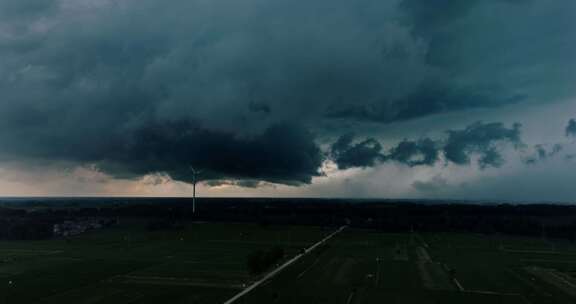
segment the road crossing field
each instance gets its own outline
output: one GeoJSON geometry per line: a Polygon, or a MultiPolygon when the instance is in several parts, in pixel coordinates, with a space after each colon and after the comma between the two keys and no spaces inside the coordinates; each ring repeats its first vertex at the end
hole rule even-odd
{"type": "Polygon", "coordinates": [[[557,277],[560,273],[563,279],[571,279],[575,265],[567,257],[576,247],[563,242],[563,250],[554,252],[552,260],[559,268],[555,268],[556,273],[545,272],[547,275],[534,276],[529,270],[532,264],[520,258],[517,254],[502,250],[501,243],[511,248],[522,248],[528,242],[538,254],[552,245],[541,240],[514,238],[499,239],[489,236],[458,234],[419,234],[413,233],[397,234],[364,230],[348,229],[333,240],[323,252],[308,257],[262,288],[249,295],[238,303],[341,303],[345,304],[380,303],[574,303],[569,283],[560,281],[557,277]]]}
{"type": "Polygon", "coordinates": [[[129,221],[117,227],[78,236],[67,242],[61,239],[42,241],[0,241],[0,303],[158,303],[159,299],[174,303],[221,303],[234,294],[255,278],[247,272],[246,257],[253,251],[279,245],[284,247],[287,258],[332,232],[332,230],[314,227],[278,226],[266,228],[252,224],[230,224],[188,223],[183,230],[148,232],[145,228],[146,221],[129,221]]]}
{"type": "Polygon", "coordinates": [[[247,256],[254,251],[281,245],[285,250],[285,257],[276,266],[302,255],[276,274],[236,299],[233,303],[337,303],[348,304],[381,303],[514,303],[522,304],[574,303],[576,294],[576,246],[570,243],[531,238],[447,233],[402,233],[346,228],[309,252],[304,251],[336,231],[337,227],[287,226],[215,223],[187,223],[183,230],[149,232],[145,228],[145,221],[134,220],[109,229],[84,234],[67,241],[60,239],[41,241],[0,241],[0,303],[224,303],[267,275],[252,275],[247,269],[247,256]]]}

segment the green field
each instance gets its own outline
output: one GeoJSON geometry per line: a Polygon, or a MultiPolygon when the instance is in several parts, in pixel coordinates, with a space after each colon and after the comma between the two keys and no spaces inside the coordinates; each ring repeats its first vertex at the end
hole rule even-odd
{"type": "MultiPolygon", "coordinates": [[[[387,233],[347,228],[324,245],[309,253],[240,299],[235,303],[470,303],[576,303],[576,246],[570,243],[553,243],[547,240],[466,234],[447,234],[387,233]]],[[[0,303],[222,303],[259,278],[248,273],[245,258],[256,250],[281,245],[286,249],[286,261],[335,230],[316,227],[284,226],[262,226],[245,224],[188,223],[183,231],[147,232],[144,221],[132,221],[116,227],[79,236],[67,241],[60,239],[41,241],[0,241],[0,303]]]]}
{"type": "Polygon", "coordinates": [[[568,243],[552,243],[539,239],[482,236],[470,234],[397,234],[348,229],[332,241],[326,250],[307,256],[268,283],[241,299],[238,303],[340,303],[344,304],[385,303],[535,303],[576,303],[576,252],[576,246],[568,243]]]}
{"type": "Polygon", "coordinates": [[[221,303],[239,291],[244,284],[253,280],[246,268],[246,256],[257,249],[265,249],[278,244],[285,247],[288,255],[293,255],[303,247],[307,247],[331,231],[312,227],[285,227],[277,226],[264,229],[257,225],[241,224],[188,224],[184,231],[150,232],[146,231],[144,222],[135,221],[118,227],[79,236],[68,242],[61,240],[35,241],[0,241],[0,303],[160,303],[221,303]]]}

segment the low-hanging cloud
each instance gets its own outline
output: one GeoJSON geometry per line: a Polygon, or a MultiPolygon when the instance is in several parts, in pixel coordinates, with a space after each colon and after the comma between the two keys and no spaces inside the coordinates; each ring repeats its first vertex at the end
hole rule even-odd
{"type": "MultiPolygon", "coordinates": [[[[382,147],[376,139],[370,138],[354,144],[352,135],[346,135],[339,138],[332,146],[332,158],[339,168],[344,169],[355,167],[370,167],[380,162],[393,161],[410,166],[432,166],[440,160],[440,155],[443,155],[446,161],[459,165],[470,165],[475,155],[480,168],[495,167],[501,166],[504,161],[500,148],[503,145],[509,145],[516,149],[523,147],[523,143],[521,139],[521,124],[515,123],[509,128],[502,123],[489,123],[477,122],[463,129],[447,130],[448,137],[443,140],[435,140],[428,138],[423,138],[416,141],[404,140],[389,150],[389,154],[382,152],[382,147]]],[[[554,149],[551,153],[558,153],[554,149]]]]}
{"type": "Polygon", "coordinates": [[[391,150],[389,155],[385,158],[392,160],[411,166],[427,165],[430,166],[437,162],[439,156],[439,143],[429,138],[425,138],[415,141],[405,140],[401,142],[391,150]]]}
{"type": "Polygon", "coordinates": [[[452,130],[448,131],[448,138],[443,150],[447,160],[459,165],[466,165],[471,163],[471,155],[479,155],[478,163],[482,168],[489,167],[499,167],[504,161],[501,154],[498,150],[498,143],[509,143],[518,149],[522,144],[520,133],[521,125],[517,123],[513,124],[512,128],[505,127],[503,123],[486,123],[478,122],[469,126],[462,130],[452,130]]]}
{"type": "Polygon", "coordinates": [[[346,169],[356,167],[364,168],[373,166],[384,159],[384,157],[381,153],[382,147],[380,143],[375,139],[371,138],[355,143],[353,142],[354,138],[354,134],[345,134],[339,138],[331,147],[330,155],[340,169],[346,169]]]}
{"type": "Polygon", "coordinates": [[[190,166],[202,171],[199,179],[234,179],[257,180],[288,184],[310,183],[312,177],[320,175],[319,169],[323,160],[322,154],[311,133],[300,127],[287,124],[272,125],[261,134],[248,137],[240,137],[232,133],[207,129],[188,121],[175,121],[151,124],[135,131],[133,137],[125,141],[127,144],[107,152],[102,164],[108,171],[118,173],[127,172],[138,175],[143,175],[155,172],[165,172],[175,179],[185,181],[192,181],[190,166]]]}

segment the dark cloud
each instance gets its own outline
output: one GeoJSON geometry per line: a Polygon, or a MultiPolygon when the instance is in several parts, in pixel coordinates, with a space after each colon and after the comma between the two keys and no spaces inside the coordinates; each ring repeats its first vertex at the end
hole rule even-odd
{"type": "MultiPolygon", "coordinates": [[[[574,93],[576,38],[567,29],[573,27],[576,1],[446,1],[401,0],[379,1],[320,0],[303,3],[291,1],[175,0],[168,3],[152,0],[98,1],[30,0],[0,0],[0,88],[3,97],[0,106],[0,160],[97,163],[117,175],[135,175],[165,171],[175,179],[190,180],[185,166],[192,163],[204,169],[211,179],[232,178],[289,183],[305,183],[318,174],[323,158],[314,140],[348,132],[342,127],[311,136],[329,123],[340,126],[370,122],[389,123],[418,119],[444,113],[543,102],[574,93]]],[[[332,154],[342,168],[372,166],[387,157],[376,139],[349,143],[332,154]]],[[[499,163],[499,153],[492,143],[507,139],[473,144],[451,135],[446,152],[454,163],[468,163],[470,153],[480,153],[482,165],[499,163]]],[[[422,141],[405,141],[391,151],[389,158],[409,165],[430,164],[435,157],[431,146],[422,141]],[[413,161],[421,153],[424,158],[413,161]]]]}
{"type": "Polygon", "coordinates": [[[346,169],[355,167],[359,167],[363,168],[368,167],[372,167],[385,158],[382,153],[382,146],[376,139],[370,138],[364,140],[356,143],[354,143],[354,134],[347,134],[340,137],[331,147],[330,155],[333,160],[338,166],[341,169],[346,169]]]}
{"type": "Polygon", "coordinates": [[[287,184],[310,183],[312,177],[320,175],[319,170],[323,159],[321,151],[315,143],[313,135],[303,128],[287,124],[272,125],[261,134],[249,137],[240,137],[232,133],[210,130],[188,121],[172,121],[174,122],[150,123],[142,128],[136,130],[133,137],[125,141],[127,145],[112,150],[105,154],[108,158],[99,160],[109,172],[118,174],[127,173],[141,175],[156,172],[164,172],[177,180],[192,181],[190,166],[202,171],[199,179],[247,179],[245,186],[260,180],[287,184]]]}
{"type": "MultiPolygon", "coordinates": [[[[439,161],[442,153],[447,161],[460,165],[470,165],[474,156],[478,157],[478,163],[481,168],[502,166],[504,160],[499,147],[504,144],[511,144],[513,148],[518,149],[523,146],[520,129],[521,125],[517,123],[513,124],[511,128],[507,128],[503,123],[489,123],[477,122],[463,129],[446,131],[448,138],[444,140],[435,140],[428,138],[424,138],[414,141],[405,139],[389,150],[389,154],[382,152],[382,146],[376,139],[370,138],[354,144],[354,136],[350,134],[342,136],[332,145],[331,150],[332,159],[337,163],[339,168],[344,169],[355,167],[370,167],[385,161],[395,161],[410,166],[417,166],[421,165],[432,166],[439,161]]],[[[561,145],[554,145],[551,151],[547,151],[543,145],[536,145],[536,151],[540,157],[550,157],[556,154],[562,149],[561,145]]]]}
{"type": "Polygon", "coordinates": [[[565,129],[565,135],[568,137],[576,138],[576,120],[574,119],[570,119],[565,129]]]}
{"type": "MultiPolygon", "coordinates": [[[[505,104],[509,101],[535,102],[539,100],[557,98],[561,96],[572,96],[574,91],[568,88],[569,79],[574,79],[574,62],[570,53],[576,49],[575,37],[554,34],[574,25],[568,19],[576,7],[576,3],[560,1],[501,0],[471,0],[467,1],[449,0],[430,1],[422,0],[403,0],[400,5],[403,21],[413,34],[426,42],[425,63],[442,72],[441,78],[448,88],[456,88],[460,91],[470,91],[472,96],[478,96],[477,91],[490,98],[486,105],[505,104]],[[543,39],[547,40],[547,46],[532,43],[543,39]],[[546,80],[538,81],[545,75],[546,80]]],[[[448,102],[446,110],[451,108],[448,102]]]]}
{"type": "MultiPolygon", "coordinates": [[[[120,132],[110,131],[107,138],[96,138],[87,133],[87,139],[76,141],[62,138],[60,134],[46,135],[46,147],[25,155],[45,162],[62,161],[96,164],[105,172],[116,177],[129,178],[160,172],[166,173],[175,180],[188,182],[192,180],[190,166],[203,171],[199,178],[203,180],[218,179],[237,179],[258,180],[295,185],[310,182],[312,177],[320,175],[319,169],[323,160],[323,154],[315,142],[315,137],[309,131],[302,127],[285,123],[274,124],[260,132],[250,135],[239,135],[233,132],[205,128],[201,124],[187,120],[174,121],[146,121],[135,127],[124,129],[120,132]]],[[[39,143],[37,139],[31,142],[23,140],[19,150],[27,151],[39,143]]],[[[84,129],[80,124],[79,129],[84,129]]]]}
{"type": "Polygon", "coordinates": [[[439,156],[439,143],[427,138],[416,141],[412,141],[404,140],[391,150],[389,155],[387,155],[387,159],[394,160],[407,165],[411,166],[426,165],[430,166],[435,164],[439,156]]]}
{"type": "Polygon", "coordinates": [[[443,149],[447,160],[456,164],[463,165],[467,165],[471,163],[471,156],[475,155],[479,156],[478,163],[482,168],[489,167],[499,167],[503,162],[501,154],[498,150],[498,144],[503,143],[509,143],[516,147],[521,146],[520,129],[521,125],[517,123],[513,124],[512,128],[507,128],[501,123],[486,123],[478,122],[469,126],[462,130],[455,130],[447,131],[448,138],[443,149]]]}

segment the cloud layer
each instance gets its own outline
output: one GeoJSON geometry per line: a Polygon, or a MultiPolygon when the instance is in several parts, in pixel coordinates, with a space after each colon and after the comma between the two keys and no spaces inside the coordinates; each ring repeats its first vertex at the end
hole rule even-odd
{"type": "MultiPolygon", "coordinates": [[[[382,152],[382,146],[376,139],[370,138],[354,144],[352,135],[345,135],[339,138],[331,147],[331,155],[334,162],[342,169],[346,169],[354,167],[370,167],[379,162],[394,161],[413,167],[422,165],[433,166],[440,160],[440,155],[448,162],[458,165],[470,165],[473,157],[476,157],[480,168],[493,167],[498,167],[502,165],[504,160],[499,149],[503,144],[509,144],[516,150],[523,146],[520,133],[521,124],[516,123],[510,128],[505,127],[502,123],[489,123],[477,122],[461,130],[449,130],[445,132],[449,135],[443,140],[434,140],[430,138],[423,138],[416,141],[404,140],[391,149],[388,154],[382,152]]],[[[540,158],[552,156],[558,152],[556,147],[552,152],[548,152],[539,144],[537,148],[540,158]]]]}
{"type": "MultiPolygon", "coordinates": [[[[42,165],[57,163],[76,165],[94,164],[115,177],[135,177],[162,172],[179,181],[190,181],[189,164],[203,170],[205,179],[235,179],[251,181],[250,185],[263,181],[293,185],[307,184],[322,174],[325,148],[340,168],[369,167],[390,160],[413,167],[431,166],[442,160],[463,166],[476,162],[482,167],[501,166],[503,159],[499,144],[520,145],[519,126],[506,127],[510,122],[453,127],[445,139],[422,138],[393,143],[387,153],[380,142],[389,140],[386,131],[374,135],[361,133],[375,125],[391,125],[451,113],[516,106],[543,105],[574,96],[576,37],[572,33],[576,12],[576,2],[559,0],[543,1],[500,0],[475,1],[442,0],[431,2],[423,0],[332,0],[292,1],[176,0],[168,2],[153,0],[45,0],[4,0],[0,2],[0,161],[42,165]],[[368,140],[356,142],[349,132],[368,140]]],[[[576,128],[572,120],[564,132],[574,138],[576,128]]]]}

